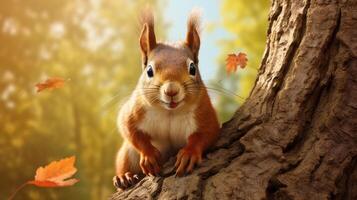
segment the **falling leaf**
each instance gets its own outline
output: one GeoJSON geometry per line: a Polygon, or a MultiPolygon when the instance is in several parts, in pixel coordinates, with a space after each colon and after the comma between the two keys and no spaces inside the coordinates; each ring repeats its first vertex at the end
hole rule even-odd
{"type": "Polygon", "coordinates": [[[8,200],[12,200],[19,191],[27,185],[31,184],[40,187],[60,187],[71,186],[78,182],[80,180],[74,178],[70,179],[76,172],[78,170],[74,167],[75,157],[76,156],[71,156],[73,157],[66,158],[59,161],[54,161],[52,162],[48,165],[44,167],[39,167],[36,171],[35,180],[25,182],[22,185],[15,189],[15,190],[11,195],[8,200]]]}
{"type": "Polygon", "coordinates": [[[226,72],[229,74],[236,71],[238,66],[238,65],[243,69],[246,65],[248,60],[245,53],[240,53],[236,54],[229,54],[226,60],[226,72]]]}
{"type": "Polygon", "coordinates": [[[65,82],[65,79],[57,77],[51,77],[53,78],[48,78],[48,79],[41,83],[38,83],[35,85],[37,89],[37,92],[40,92],[46,89],[54,89],[63,87],[65,82]]]}
{"type": "Polygon", "coordinates": [[[39,167],[36,171],[35,180],[27,182],[29,183],[27,184],[32,184],[41,187],[60,187],[69,186],[73,185],[79,181],[78,179],[73,179],[75,178],[69,179],[69,178],[75,174],[77,170],[74,166],[75,158],[75,156],[71,156],[73,157],[66,158],[59,161],[54,161],[52,162],[48,165],[44,167],[39,167]]]}

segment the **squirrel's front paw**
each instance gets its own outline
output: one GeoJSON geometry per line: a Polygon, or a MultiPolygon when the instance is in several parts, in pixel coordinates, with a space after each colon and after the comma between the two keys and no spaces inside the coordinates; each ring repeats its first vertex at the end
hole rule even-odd
{"type": "Polygon", "coordinates": [[[177,155],[177,159],[175,165],[176,171],[176,175],[178,176],[182,176],[185,172],[188,173],[192,172],[193,169],[196,164],[200,164],[202,160],[202,153],[196,149],[190,148],[184,147],[186,148],[181,149],[177,155]]]}
{"type": "Polygon", "coordinates": [[[158,175],[160,171],[160,165],[161,155],[159,151],[155,148],[152,148],[150,151],[143,153],[140,154],[140,166],[142,170],[145,175],[158,175]]]}
{"type": "Polygon", "coordinates": [[[113,185],[118,189],[124,190],[136,184],[142,177],[138,177],[140,176],[136,174],[132,174],[131,172],[127,172],[127,173],[120,175],[114,176],[113,179],[113,185]]]}

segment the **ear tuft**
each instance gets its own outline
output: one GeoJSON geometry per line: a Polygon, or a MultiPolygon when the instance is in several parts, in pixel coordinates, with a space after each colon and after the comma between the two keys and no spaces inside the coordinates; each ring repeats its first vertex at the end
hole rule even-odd
{"type": "Polygon", "coordinates": [[[148,55],[156,46],[157,45],[156,40],[154,29],[154,17],[152,11],[148,8],[144,10],[143,10],[141,14],[141,18],[142,30],[140,38],[140,45],[143,57],[143,62],[145,66],[147,62],[148,55]]]}
{"type": "Polygon", "coordinates": [[[154,17],[152,11],[149,7],[147,7],[141,11],[141,16],[140,21],[142,26],[144,26],[146,24],[150,27],[154,28],[154,17]]]}
{"type": "Polygon", "coordinates": [[[187,27],[186,44],[191,50],[194,55],[196,62],[198,61],[198,54],[200,46],[200,33],[201,29],[200,24],[201,26],[201,19],[200,21],[201,15],[201,11],[198,9],[193,9],[190,14],[187,23],[187,27]]]}
{"type": "Polygon", "coordinates": [[[201,19],[202,11],[200,9],[196,8],[192,10],[189,15],[187,23],[187,28],[188,30],[193,29],[195,29],[200,35],[201,29],[201,19]]]}

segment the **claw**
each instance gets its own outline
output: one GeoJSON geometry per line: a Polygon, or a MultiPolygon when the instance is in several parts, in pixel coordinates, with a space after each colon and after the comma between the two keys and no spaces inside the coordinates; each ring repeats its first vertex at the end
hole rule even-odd
{"type": "Polygon", "coordinates": [[[128,185],[126,178],[120,178],[120,182],[122,186],[124,186],[125,189],[126,187],[127,189],[128,185]]]}
{"type": "Polygon", "coordinates": [[[114,176],[113,179],[113,183],[116,188],[124,190],[136,184],[140,179],[138,175],[136,174],[133,175],[132,173],[128,172],[123,175],[114,176]]]}
{"type": "Polygon", "coordinates": [[[198,152],[200,151],[192,151],[191,149],[187,149],[183,148],[185,149],[180,150],[178,154],[177,155],[177,159],[175,165],[176,170],[175,177],[180,176],[181,176],[185,173],[191,173],[193,170],[194,166],[200,163],[201,161],[201,153],[198,152]]]}
{"type": "Polygon", "coordinates": [[[119,178],[116,176],[114,176],[113,179],[113,183],[116,188],[120,188],[119,182],[120,182],[119,178]]]}
{"type": "Polygon", "coordinates": [[[132,177],[133,175],[129,172],[125,174],[125,176],[129,185],[133,185],[133,181],[132,177]]]}

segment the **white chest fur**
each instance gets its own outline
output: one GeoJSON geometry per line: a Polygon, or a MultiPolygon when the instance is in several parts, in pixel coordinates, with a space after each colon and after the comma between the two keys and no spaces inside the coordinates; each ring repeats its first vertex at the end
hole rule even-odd
{"type": "Polygon", "coordinates": [[[160,110],[152,108],[147,109],[144,117],[139,124],[138,128],[143,131],[150,135],[152,139],[152,144],[156,147],[161,151],[170,151],[175,150],[183,147],[187,143],[187,139],[190,135],[196,131],[197,127],[193,109],[189,111],[177,113],[164,110],[160,110]]]}

